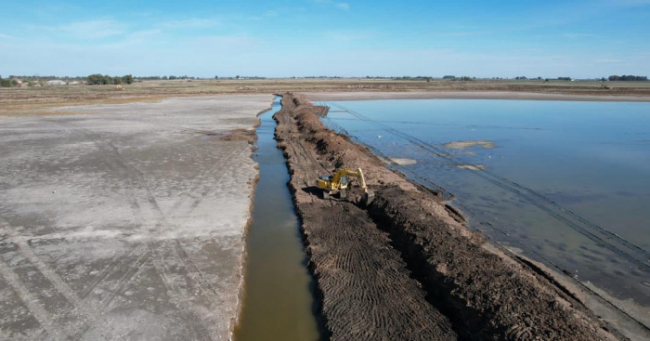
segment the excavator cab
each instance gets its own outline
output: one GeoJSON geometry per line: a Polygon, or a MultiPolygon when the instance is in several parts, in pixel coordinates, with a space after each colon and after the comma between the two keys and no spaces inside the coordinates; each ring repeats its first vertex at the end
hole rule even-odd
{"type": "Polygon", "coordinates": [[[348,180],[347,176],[343,176],[341,177],[341,181],[340,185],[341,189],[347,189],[348,184],[348,180]]]}

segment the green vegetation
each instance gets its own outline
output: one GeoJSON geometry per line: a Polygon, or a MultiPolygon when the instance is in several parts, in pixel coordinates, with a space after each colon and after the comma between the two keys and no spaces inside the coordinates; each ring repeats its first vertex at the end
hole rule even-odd
{"type": "Polygon", "coordinates": [[[0,86],[3,87],[8,87],[17,86],[18,84],[16,80],[4,79],[0,79],[0,86]]]}
{"type": "Polygon", "coordinates": [[[613,75],[609,77],[609,81],[648,81],[648,77],[646,76],[642,76],[624,75],[620,76],[616,75],[613,75]]]}
{"type": "Polygon", "coordinates": [[[391,80],[420,81],[425,81],[430,82],[433,78],[429,76],[403,76],[401,77],[367,77],[365,78],[372,79],[384,79],[391,80]]]}
{"type": "Polygon", "coordinates": [[[133,75],[127,75],[120,77],[119,76],[113,77],[106,75],[94,74],[87,77],[88,85],[102,85],[111,84],[115,85],[120,84],[133,84],[133,75]]]}
{"type": "MultiPolygon", "coordinates": [[[[199,79],[201,78],[190,76],[185,75],[181,76],[177,76],[172,75],[168,76],[153,76],[135,77],[139,80],[169,80],[186,79],[190,79],[192,80],[199,79]]],[[[214,78],[217,79],[217,77],[214,78]]]]}

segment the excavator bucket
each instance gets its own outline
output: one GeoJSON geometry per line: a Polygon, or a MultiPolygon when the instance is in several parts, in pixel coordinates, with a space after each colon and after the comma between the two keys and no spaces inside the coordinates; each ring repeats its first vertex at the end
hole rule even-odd
{"type": "Polygon", "coordinates": [[[370,205],[373,200],[374,200],[375,196],[374,192],[370,191],[366,192],[368,193],[364,193],[361,199],[361,203],[363,206],[367,206],[370,205]]]}

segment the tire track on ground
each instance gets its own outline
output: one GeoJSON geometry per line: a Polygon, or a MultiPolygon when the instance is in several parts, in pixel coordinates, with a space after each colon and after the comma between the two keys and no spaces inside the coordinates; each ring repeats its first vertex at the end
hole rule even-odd
{"type": "Polygon", "coordinates": [[[347,138],[332,133],[318,119],[316,108],[299,96],[288,94],[283,99],[283,109],[274,116],[278,123],[276,137],[289,155],[287,164],[292,171],[290,184],[300,217],[311,269],[315,276],[322,302],[322,312],[333,339],[424,339],[433,340],[449,338],[472,339],[503,339],[512,340],[559,339],[586,340],[619,338],[620,334],[608,332],[608,327],[570,295],[526,267],[487,245],[482,237],[469,231],[452,216],[432,193],[414,185],[401,176],[386,169],[383,163],[365,148],[353,144],[347,138]],[[315,190],[305,186],[305,179],[315,179],[321,172],[309,157],[301,157],[292,144],[303,144],[322,164],[332,167],[363,168],[367,182],[376,193],[376,199],[367,208],[348,201],[314,199],[315,190]],[[435,314],[418,313],[413,318],[408,311],[421,302],[417,293],[426,290],[426,303],[434,308],[435,314]],[[419,329],[421,325],[434,326],[429,322],[421,323],[427,316],[438,322],[445,320],[453,332],[445,335],[439,327],[436,331],[419,329]],[[399,275],[390,275],[406,271],[408,281],[402,283],[399,275]],[[365,330],[366,334],[356,335],[360,330],[365,330]]]}
{"type": "MultiPolygon", "coordinates": [[[[200,179],[196,181],[196,185],[188,193],[199,193],[199,195],[191,200],[188,210],[184,214],[191,214],[214,189],[214,185],[206,184],[205,180],[200,179]]],[[[227,172],[233,170],[233,164],[228,164],[219,172],[214,172],[224,165],[221,162],[215,161],[214,165],[208,170],[203,173],[208,173],[208,176],[216,174],[216,178],[212,181],[215,183],[219,183],[225,176],[227,172]]],[[[170,214],[174,214],[184,202],[183,200],[179,200],[170,210],[170,214]]],[[[233,156],[237,154],[236,149],[231,147],[229,156],[233,156]]]]}
{"type": "Polygon", "coordinates": [[[100,311],[88,303],[83,300],[84,295],[80,297],[56,272],[37,256],[29,244],[30,240],[26,237],[16,235],[8,222],[0,215],[0,230],[8,238],[4,241],[12,243],[17,246],[18,251],[37,269],[44,278],[48,280],[54,289],[59,293],[73,306],[75,310],[70,312],[77,316],[79,322],[88,328],[92,322],[97,319],[100,311]]]}
{"type": "Polygon", "coordinates": [[[38,299],[30,293],[28,289],[24,286],[16,273],[6,264],[4,260],[0,256],[0,273],[8,284],[12,287],[20,299],[26,306],[30,312],[47,333],[55,340],[68,340],[69,336],[64,329],[53,322],[50,318],[50,313],[40,304],[38,299]]]}
{"type": "MultiPolygon", "coordinates": [[[[174,279],[170,274],[172,273],[166,263],[164,256],[160,255],[161,248],[169,252],[169,244],[162,242],[160,246],[152,242],[148,242],[149,251],[155,256],[152,261],[156,271],[160,277],[167,293],[170,298],[172,303],[184,317],[185,320],[189,325],[195,327],[191,330],[195,333],[195,339],[200,340],[213,340],[218,339],[218,335],[212,335],[212,329],[208,328],[201,317],[203,313],[196,309],[195,305],[191,303],[187,304],[188,296],[182,294],[181,284],[177,284],[178,279],[174,279]]],[[[184,280],[180,280],[187,286],[187,273],[184,280]]]]}
{"type": "Polygon", "coordinates": [[[321,310],[326,327],[331,334],[326,336],[336,340],[455,340],[456,336],[448,320],[437,310],[426,301],[424,292],[417,281],[412,279],[399,253],[391,247],[387,235],[374,224],[366,212],[349,202],[316,199],[310,188],[316,178],[329,170],[337,160],[320,160],[313,146],[304,141],[310,137],[297,134],[296,121],[288,114],[287,99],[283,99],[284,108],[273,117],[277,120],[276,137],[284,151],[291,176],[290,185],[301,221],[306,244],[306,251],[309,255],[309,266],[316,279],[318,292],[322,295],[321,310]]]}
{"type": "MultiPolygon", "coordinates": [[[[93,142],[99,151],[100,156],[110,169],[120,174],[127,182],[127,199],[134,212],[134,217],[138,226],[143,227],[144,219],[142,209],[146,205],[155,216],[153,235],[160,236],[160,227],[171,228],[170,224],[166,220],[165,215],[147,185],[144,173],[129,164],[122,156],[117,147],[109,141],[105,141],[102,136],[90,130],[82,128],[67,129],[72,133],[79,133],[86,139],[93,142]],[[142,204],[138,201],[142,198],[142,204]]],[[[149,251],[142,254],[134,264],[117,282],[116,288],[111,289],[110,296],[100,302],[102,314],[108,308],[115,297],[121,292],[123,288],[146,262],[152,254],[159,256],[159,253],[152,253],[150,244],[149,251]]],[[[183,295],[173,291],[178,287],[166,285],[167,290],[169,295],[179,301],[183,300],[183,295]]],[[[90,293],[92,289],[111,276],[110,272],[105,271],[100,280],[93,284],[86,294],[90,293]]],[[[153,263],[157,272],[165,271],[164,267],[155,265],[165,264],[166,259],[158,259],[153,263]]],[[[194,318],[187,318],[188,322],[197,318],[203,325],[203,321],[198,314],[193,314],[194,318]]],[[[167,245],[168,241],[164,240],[160,243],[167,245]]],[[[112,270],[117,270],[122,267],[116,266],[112,270]]],[[[164,281],[168,276],[160,276],[164,281]]],[[[129,254],[134,254],[135,250],[129,254]]],[[[94,327],[90,326],[87,330],[94,327]]]]}
{"type": "MultiPolygon", "coordinates": [[[[209,302],[206,306],[218,307],[220,302],[215,299],[215,291],[205,279],[204,275],[183,249],[176,239],[170,239],[163,236],[159,240],[160,246],[156,247],[153,241],[146,242],[150,253],[154,257],[152,262],[164,283],[168,295],[176,302],[188,302],[190,296],[194,296],[197,292],[191,291],[182,292],[180,285],[175,284],[170,276],[171,272],[167,265],[172,259],[182,265],[179,271],[184,274],[180,280],[188,287],[194,287],[203,293],[207,293],[202,297],[209,302]],[[175,250],[166,254],[168,258],[164,258],[157,250],[159,247],[175,250]],[[188,264],[195,270],[196,276],[190,275],[188,264]]],[[[161,228],[168,230],[179,228],[171,225],[167,220],[166,215],[158,204],[147,184],[144,173],[127,162],[111,142],[95,141],[103,152],[108,155],[110,162],[114,163],[118,169],[123,170],[130,181],[130,185],[142,195],[133,195],[133,199],[137,202],[139,197],[144,197],[144,202],[155,214],[155,218],[153,236],[160,236],[161,228]]],[[[197,329],[202,330],[199,334],[202,340],[219,339],[215,329],[207,326],[216,322],[211,320],[206,320],[204,312],[194,303],[190,303],[188,308],[182,304],[176,304],[177,308],[186,315],[186,320],[197,329]]],[[[119,290],[119,288],[105,305],[106,308],[119,290]]],[[[197,206],[205,196],[193,201],[197,206]]],[[[145,206],[138,203],[139,208],[145,206]]],[[[119,281],[125,283],[129,279],[119,281]]],[[[90,136],[93,132],[87,132],[90,136]]]]}
{"type": "Polygon", "coordinates": [[[99,311],[85,301],[53,270],[42,261],[37,256],[26,241],[20,238],[14,241],[18,246],[19,250],[41,273],[54,287],[61,294],[74,306],[77,311],[76,314],[80,316],[83,320],[87,319],[94,320],[99,313],[99,311]]]}
{"type": "Polygon", "coordinates": [[[81,291],[81,297],[86,298],[96,287],[98,285],[103,282],[110,277],[121,268],[136,254],[141,254],[143,247],[139,246],[134,248],[133,248],[123,256],[119,258],[114,259],[109,266],[102,270],[101,274],[93,281],[90,284],[87,288],[81,291]]]}
{"type": "MultiPolygon", "coordinates": [[[[83,292],[83,297],[87,296],[99,285],[119,271],[131,255],[138,254],[138,258],[110,290],[110,295],[100,302],[101,307],[100,314],[105,312],[116,297],[121,294],[125,287],[147,262],[152,261],[155,270],[162,280],[168,294],[176,303],[177,308],[198,332],[199,339],[218,339],[216,328],[209,328],[217,322],[205,317],[205,311],[189,299],[200,292],[204,300],[203,304],[207,307],[218,307],[220,303],[216,298],[218,293],[206,278],[205,275],[187,253],[178,240],[171,240],[162,232],[180,228],[171,225],[167,220],[166,215],[148,186],[145,174],[125,160],[116,146],[99,134],[84,128],[70,128],[59,122],[53,122],[64,127],[68,133],[79,134],[97,147],[100,159],[114,172],[124,179],[122,188],[126,190],[125,196],[133,212],[136,225],[142,229],[145,223],[150,227],[145,235],[158,240],[157,242],[150,240],[133,249],[120,260],[116,260],[103,270],[102,274],[83,292]],[[174,261],[181,266],[173,270],[167,266],[174,261]],[[161,254],[159,248],[172,251],[161,254]],[[182,287],[192,288],[192,291],[183,291],[182,287]],[[141,253],[143,246],[147,251],[141,253]]],[[[200,177],[193,186],[192,191],[200,190],[200,196],[193,200],[189,209],[194,209],[215,187],[206,185],[200,177]]],[[[210,172],[222,165],[215,162],[214,166],[202,173],[203,177],[209,176],[210,172]]],[[[186,201],[180,200],[173,206],[176,210],[186,201]]],[[[236,148],[230,148],[229,156],[236,154],[236,148]]]]}

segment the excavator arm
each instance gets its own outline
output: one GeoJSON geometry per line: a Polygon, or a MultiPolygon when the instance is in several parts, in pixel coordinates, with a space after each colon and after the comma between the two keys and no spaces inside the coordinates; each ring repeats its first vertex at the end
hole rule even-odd
{"type": "Polygon", "coordinates": [[[363,176],[363,172],[359,167],[356,172],[346,169],[341,169],[336,173],[341,175],[340,176],[339,178],[342,178],[344,176],[350,177],[354,177],[358,180],[360,185],[364,191],[364,193],[367,193],[367,188],[364,175],[363,176]]]}

